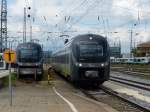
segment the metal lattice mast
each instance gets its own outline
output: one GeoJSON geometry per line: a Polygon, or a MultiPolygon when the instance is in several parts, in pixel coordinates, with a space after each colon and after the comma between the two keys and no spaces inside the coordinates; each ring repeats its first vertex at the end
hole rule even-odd
{"type": "Polygon", "coordinates": [[[0,43],[1,53],[3,50],[3,49],[7,48],[7,0],[2,0],[1,3],[1,30],[0,43]]]}

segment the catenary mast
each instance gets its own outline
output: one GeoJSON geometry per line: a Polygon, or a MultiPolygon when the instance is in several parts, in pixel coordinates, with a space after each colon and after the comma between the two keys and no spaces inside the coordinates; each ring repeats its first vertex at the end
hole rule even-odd
{"type": "Polygon", "coordinates": [[[4,49],[7,48],[7,0],[2,0],[1,3],[1,30],[0,34],[1,32],[0,39],[0,52],[3,52],[4,49]]]}

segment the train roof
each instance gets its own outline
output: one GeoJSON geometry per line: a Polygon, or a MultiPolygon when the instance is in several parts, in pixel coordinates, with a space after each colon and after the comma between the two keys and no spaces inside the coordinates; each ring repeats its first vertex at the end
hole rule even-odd
{"type": "Polygon", "coordinates": [[[105,37],[100,35],[94,34],[83,34],[79,35],[75,37],[74,38],[74,39],[83,38],[92,37],[104,40],[107,39],[105,37]]]}
{"type": "Polygon", "coordinates": [[[92,37],[97,40],[101,40],[104,41],[107,39],[105,37],[100,35],[94,34],[82,34],[78,35],[70,39],[69,42],[64,45],[65,46],[60,49],[52,53],[53,54],[57,53],[67,47],[71,45],[74,41],[79,40],[86,39],[90,37],[92,37]]]}
{"type": "Polygon", "coordinates": [[[40,44],[32,42],[25,42],[27,43],[22,43],[17,46],[23,46],[29,44],[33,45],[42,46],[40,44]]]}
{"type": "Polygon", "coordinates": [[[74,37],[70,40],[69,41],[69,42],[64,45],[66,46],[71,43],[75,40],[79,40],[82,39],[80,40],[85,39],[91,37],[93,37],[99,40],[105,40],[107,39],[103,36],[95,34],[82,34],[78,35],[74,37]]]}
{"type": "Polygon", "coordinates": [[[22,43],[18,45],[16,50],[19,49],[24,46],[29,45],[41,48],[41,45],[37,43],[31,42],[25,42],[27,43],[22,43]]]}

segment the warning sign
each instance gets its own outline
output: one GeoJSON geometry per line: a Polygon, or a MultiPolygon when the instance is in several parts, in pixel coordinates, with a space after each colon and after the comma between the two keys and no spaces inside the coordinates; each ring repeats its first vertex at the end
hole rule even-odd
{"type": "Polygon", "coordinates": [[[7,63],[11,63],[15,62],[16,58],[16,52],[12,50],[8,49],[6,50],[5,50],[3,54],[3,58],[7,63]]]}

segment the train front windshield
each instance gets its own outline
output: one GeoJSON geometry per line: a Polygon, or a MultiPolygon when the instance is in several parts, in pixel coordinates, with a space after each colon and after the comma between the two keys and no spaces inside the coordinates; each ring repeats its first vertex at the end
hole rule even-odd
{"type": "Polygon", "coordinates": [[[80,53],[80,57],[96,57],[103,56],[103,46],[97,44],[91,43],[87,44],[81,44],[79,45],[80,53]]]}
{"type": "Polygon", "coordinates": [[[24,49],[26,48],[20,50],[20,54],[19,58],[21,62],[35,62],[39,61],[39,57],[38,50],[36,49],[24,49]]]}
{"type": "Polygon", "coordinates": [[[75,58],[76,56],[77,61],[81,62],[85,62],[85,63],[87,62],[92,63],[103,62],[107,60],[107,46],[104,42],[100,41],[101,42],[95,42],[95,41],[93,42],[82,41],[78,42],[75,46],[77,46],[73,48],[75,48],[74,52],[75,58]]]}

